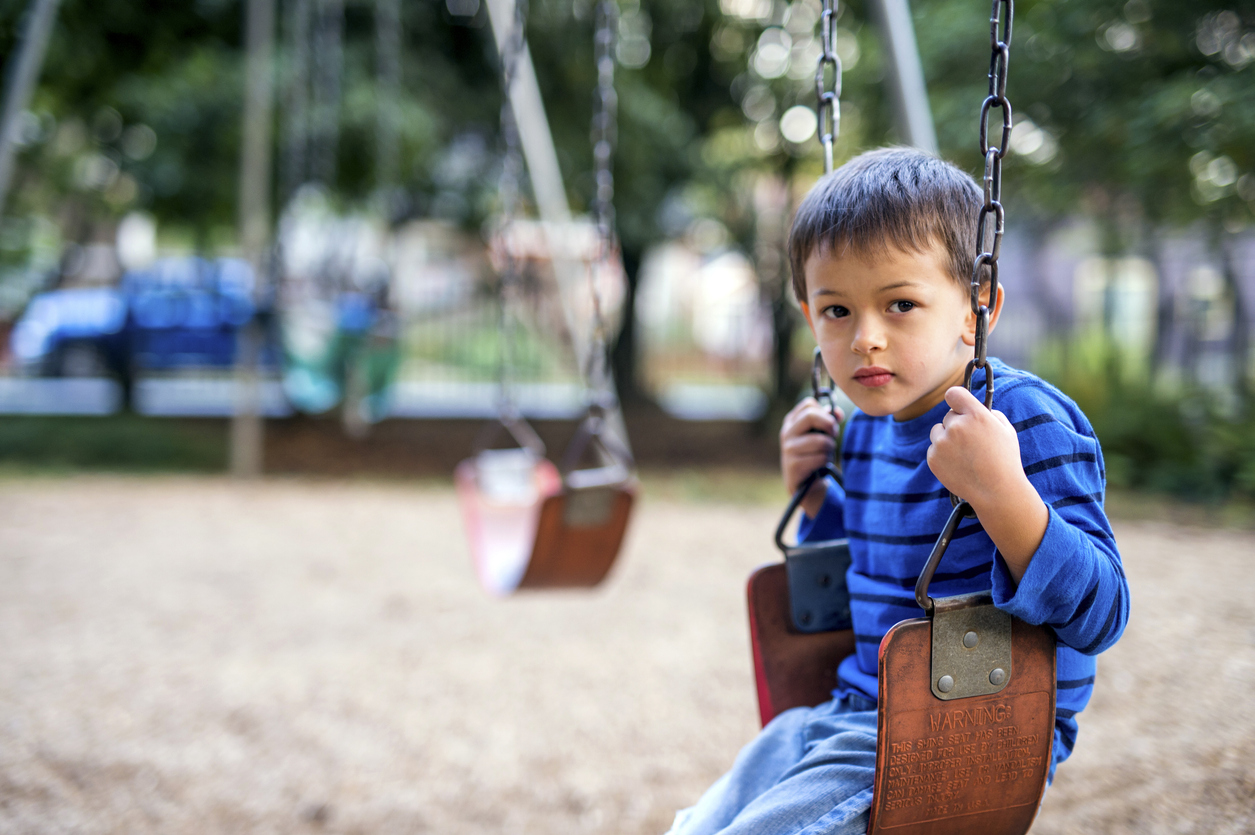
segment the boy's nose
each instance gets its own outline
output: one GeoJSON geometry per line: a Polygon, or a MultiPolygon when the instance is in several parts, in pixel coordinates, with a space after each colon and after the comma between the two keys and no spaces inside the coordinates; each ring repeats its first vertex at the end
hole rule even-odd
{"type": "Polygon", "coordinates": [[[856,353],[863,355],[885,348],[884,329],[873,319],[865,318],[858,323],[851,349],[856,353]]]}

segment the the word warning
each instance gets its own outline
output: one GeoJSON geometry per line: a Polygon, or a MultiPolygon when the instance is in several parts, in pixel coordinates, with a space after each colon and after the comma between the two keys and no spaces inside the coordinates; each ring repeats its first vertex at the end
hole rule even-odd
{"type": "Polygon", "coordinates": [[[886,737],[888,770],[881,783],[883,826],[893,826],[1039,802],[1042,776],[1049,765],[1050,739],[1042,740],[1042,734],[1054,732],[1042,719],[1050,707],[1047,693],[1031,693],[1016,700],[1013,704],[992,698],[970,707],[954,701],[941,708],[906,712],[893,717],[886,737]]]}

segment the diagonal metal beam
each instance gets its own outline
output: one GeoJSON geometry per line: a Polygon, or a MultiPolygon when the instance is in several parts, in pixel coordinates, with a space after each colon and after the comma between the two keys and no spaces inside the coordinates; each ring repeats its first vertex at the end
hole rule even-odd
{"type": "Polygon", "coordinates": [[[59,0],[32,0],[17,50],[12,55],[7,69],[3,111],[0,115],[0,216],[2,216],[13,173],[18,119],[26,108],[32,91],[41,71],[48,42],[55,20],[59,0]]]}
{"type": "Polygon", "coordinates": [[[873,15],[882,32],[889,59],[890,84],[896,120],[904,142],[930,153],[938,154],[938,144],[910,10],[908,0],[876,0],[871,4],[873,15]]]}

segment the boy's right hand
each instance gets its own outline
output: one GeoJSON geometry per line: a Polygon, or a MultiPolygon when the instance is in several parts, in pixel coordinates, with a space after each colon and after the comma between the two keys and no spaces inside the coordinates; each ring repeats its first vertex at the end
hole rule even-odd
{"type": "MultiPolygon", "coordinates": [[[[785,416],[780,433],[781,467],[784,484],[790,495],[794,494],[809,475],[829,462],[836,446],[835,434],[844,415],[838,407],[835,417],[812,397],[806,397],[785,416]]],[[[822,507],[826,492],[825,482],[821,478],[808,492],[800,506],[813,519],[822,507]]]]}

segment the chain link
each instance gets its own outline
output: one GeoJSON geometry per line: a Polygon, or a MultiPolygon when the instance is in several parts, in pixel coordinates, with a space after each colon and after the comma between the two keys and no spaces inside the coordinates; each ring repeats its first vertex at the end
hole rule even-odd
{"type": "Polygon", "coordinates": [[[840,98],[842,83],[842,65],[837,50],[837,32],[838,0],[823,0],[823,8],[819,23],[820,31],[821,53],[818,59],[815,77],[816,97],[817,135],[824,154],[824,174],[832,173],[834,165],[834,146],[840,131],[840,98]],[[832,88],[826,86],[826,69],[832,67],[832,88]]]}
{"type": "Polygon", "coordinates": [[[606,328],[599,285],[599,273],[613,256],[616,246],[613,163],[617,136],[617,94],[615,86],[615,53],[618,19],[618,7],[615,0],[599,0],[596,7],[594,39],[594,61],[597,78],[590,132],[593,152],[594,172],[594,191],[591,208],[597,236],[596,250],[590,262],[588,271],[593,312],[593,328],[587,374],[594,401],[609,401],[612,397],[608,366],[606,328]]]}
{"type": "Polygon", "coordinates": [[[503,98],[500,117],[500,127],[505,147],[498,184],[498,194],[500,202],[500,219],[497,232],[500,241],[503,266],[500,277],[499,338],[499,411],[508,418],[514,417],[516,412],[512,377],[517,326],[516,317],[512,314],[519,282],[519,266],[511,249],[510,235],[520,199],[523,163],[520,139],[511,100],[512,86],[516,76],[519,58],[524,50],[528,0],[515,0],[510,32],[500,51],[500,67],[503,98]]]}
{"type": "Polygon", "coordinates": [[[992,0],[990,35],[991,51],[988,94],[981,106],[979,122],[979,148],[984,159],[983,204],[979,211],[977,233],[977,255],[973,264],[970,289],[970,304],[977,321],[974,357],[965,369],[965,385],[969,387],[976,369],[985,369],[985,406],[992,409],[994,381],[987,362],[987,347],[990,307],[996,304],[998,289],[998,264],[1005,225],[1005,211],[1001,202],[1002,190],[1002,162],[1008,150],[1012,127],[1012,109],[1006,93],[1014,8],[1014,0],[992,0]],[[1002,130],[998,144],[989,144],[989,122],[991,109],[1001,110],[1002,130]],[[987,269],[989,277],[988,305],[980,301],[982,280],[987,269]],[[991,215],[993,219],[993,229],[988,228],[991,215]]]}
{"type": "MultiPolygon", "coordinates": [[[[1006,155],[1012,127],[1011,106],[1006,96],[1007,70],[1009,62],[1014,0],[993,0],[990,20],[991,48],[988,94],[980,109],[979,146],[985,162],[983,182],[983,204],[979,210],[976,248],[977,252],[971,275],[970,302],[976,321],[974,357],[965,368],[964,386],[970,389],[974,373],[978,368],[985,371],[984,404],[987,409],[993,409],[994,375],[987,361],[987,346],[991,308],[997,302],[998,284],[998,263],[1005,222],[1005,211],[1001,203],[1002,177],[1002,159],[1006,155]],[[1002,134],[998,144],[991,146],[988,141],[988,120],[992,107],[1002,110],[1002,134]],[[988,305],[980,301],[982,277],[987,268],[990,275],[988,305]],[[994,219],[992,233],[988,226],[991,214],[994,219]]],[[[930,617],[934,611],[934,602],[927,592],[936,570],[963,518],[976,516],[971,504],[951,493],[952,511],[915,585],[916,601],[930,617]]]]}

